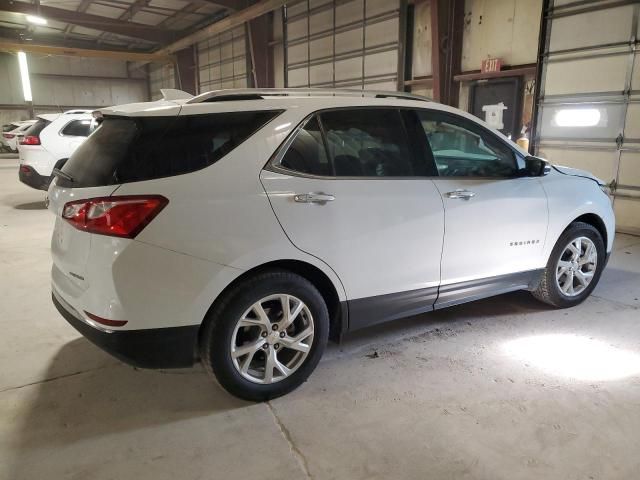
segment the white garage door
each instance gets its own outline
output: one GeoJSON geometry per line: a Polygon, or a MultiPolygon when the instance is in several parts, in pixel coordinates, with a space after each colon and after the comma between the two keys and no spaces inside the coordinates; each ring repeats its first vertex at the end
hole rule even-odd
{"type": "Polygon", "coordinates": [[[246,31],[244,26],[214,36],[206,41],[197,44],[198,72],[199,93],[213,90],[231,88],[246,88],[248,84],[247,53],[246,31]]]}
{"type": "Polygon", "coordinates": [[[397,87],[399,24],[399,0],[305,0],[287,6],[285,23],[287,41],[286,83],[290,87],[352,87],[395,91],[397,87]]]}
{"type": "Polygon", "coordinates": [[[614,205],[619,230],[640,234],[640,56],[635,52],[638,48],[640,4],[604,1],[598,2],[576,2],[572,0],[555,0],[547,13],[545,48],[540,89],[540,107],[538,117],[536,141],[539,154],[557,164],[586,169],[608,182],[615,182],[614,205]]]}

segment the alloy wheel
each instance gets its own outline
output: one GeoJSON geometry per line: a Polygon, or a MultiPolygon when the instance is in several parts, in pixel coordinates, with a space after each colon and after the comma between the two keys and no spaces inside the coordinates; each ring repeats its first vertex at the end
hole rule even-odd
{"type": "Polygon", "coordinates": [[[236,370],[246,379],[257,384],[271,384],[282,380],[293,374],[304,362],[309,353],[313,343],[314,329],[313,317],[307,305],[297,297],[286,294],[274,294],[261,299],[248,308],[236,324],[231,341],[231,357],[236,370]]]}
{"type": "Polygon", "coordinates": [[[570,241],[564,249],[557,264],[556,271],[556,283],[562,294],[569,297],[580,295],[588,286],[591,282],[595,274],[597,265],[597,250],[592,240],[586,237],[582,236],[570,241]]]}

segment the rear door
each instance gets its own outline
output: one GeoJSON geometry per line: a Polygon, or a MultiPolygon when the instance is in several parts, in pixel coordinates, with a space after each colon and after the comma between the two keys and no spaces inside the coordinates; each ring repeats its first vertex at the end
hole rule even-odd
{"type": "Polygon", "coordinates": [[[424,156],[410,148],[406,123],[401,112],[395,109],[346,109],[324,112],[309,119],[269,169],[262,172],[261,178],[277,217],[289,238],[298,248],[323,260],[335,271],[342,281],[349,299],[349,329],[356,329],[378,321],[388,320],[431,309],[437,295],[444,224],[442,200],[429,175],[433,173],[424,156]]]}

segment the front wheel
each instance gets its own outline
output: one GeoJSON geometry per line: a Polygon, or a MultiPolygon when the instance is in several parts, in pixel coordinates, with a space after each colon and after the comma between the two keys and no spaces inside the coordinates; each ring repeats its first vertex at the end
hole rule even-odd
{"type": "Polygon", "coordinates": [[[532,293],[538,299],[548,304],[561,308],[566,308],[579,304],[589,296],[597,284],[605,264],[606,257],[604,241],[598,230],[591,225],[581,222],[575,222],[570,225],[559,238],[550,256],[539,285],[532,293]]]}
{"type": "Polygon", "coordinates": [[[201,337],[200,348],[202,362],[209,373],[213,374],[222,387],[235,396],[252,401],[263,401],[286,394],[301,385],[316,367],[326,346],[329,329],[329,318],[327,308],[323,298],[314,285],[304,278],[287,271],[273,271],[260,274],[241,282],[223,295],[207,318],[201,337]]]}

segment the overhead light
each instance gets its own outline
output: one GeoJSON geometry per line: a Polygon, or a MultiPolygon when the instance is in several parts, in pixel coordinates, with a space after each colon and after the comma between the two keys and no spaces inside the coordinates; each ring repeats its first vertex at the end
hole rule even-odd
{"type": "Polygon", "coordinates": [[[26,15],[26,18],[27,22],[37,25],[47,25],[47,21],[45,18],[37,16],[31,15],[26,15]]]}
{"type": "Polygon", "coordinates": [[[32,101],[32,95],[26,54],[23,52],[18,52],[18,60],[21,79],[23,90],[24,99],[27,103],[32,101]]]}
{"type": "Polygon", "coordinates": [[[555,123],[561,127],[589,127],[598,125],[601,118],[600,110],[593,108],[570,108],[568,109],[561,109],[556,112],[555,117],[555,123]]]}

